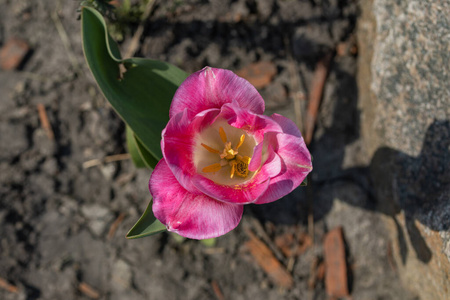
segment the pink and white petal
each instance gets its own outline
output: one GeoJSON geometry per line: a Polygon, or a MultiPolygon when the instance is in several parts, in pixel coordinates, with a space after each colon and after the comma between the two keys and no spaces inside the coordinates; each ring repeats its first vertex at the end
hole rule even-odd
{"type": "Polygon", "coordinates": [[[264,181],[266,177],[267,178],[273,178],[280,174],[281,172],[285,170],[285,167],[283,162],[279,155],[276,153],[271,145],[268,145],[266,152],[267,152],[264,156],[266,157],[264,162],[261,168],[255,177],[255,180],[259,182],[264,181]]]}
{"type": "Polygon", "coordinates": [[[219,113],[219,109],[211,109],[203,111],[194,117],[193,119],[189,118],[187,109],[184,110],[170,119],[162,134],[161,146],[164,158],[174,175],[182,186],[190,192],[198,192],[192,182],[191,177],[196,174],[196,169],[193,162],[193,153],[196,144],[195,139],[196,134],[213,122],[219,113]]]}
{"type": "Polygon", "coordinates": [[[291,120],[290,119],[278,114],[273,114],[269,117],[272,119],[276,122],[281,126],[283,132],[289,134],[299,137],[301,137],[302,136],[299,129],[295,123],[291,120]]]}
{"type": "Polygon", "coordinates": [[[282,160],[282,170],[278,175],[270,179],[270,185],[262,196],[258,198],[255,204],[262,204],[275,201],[288,194],[300,185],[312,169],[311,156],[302,138],[287,134],[279,133],[268,133],[265,137],[271,145],[275,145],[275,151],[282,160]]]}
{"type": "Polygon", "coordinates": [[[244,130],[253,135],[257,142],[262,142],[265,132],[283,132],[281,126],[277,122],[273,120],[269,117],[264,115],[256,114],[247,109],[239,107],[236,102],[233,101],[232,103],[224,105],[221,110],[220,117],[227,120],[228,124],[236,128],[244,130]]]}
{"type": "Polygon", "coordinates": [[[185,109],[188,109],[189,115],[193,116],[204,110],[214,108],[221,108],[225,103],[230,103],[234,100],[242,107],[258,114],[263,114],[265,106],[264,101],[256,89],[246,80],[240,77],[228,70],[206,67],[203,69],[190,75],[180,86],[177,90],[173,98],[169,114],[170,118],[181,112],[185,109]]]}
{"type": "Polygon", "coordinates": [[[258,180],[252,180],[247,183],[242,184],[233,186],[221,185],[216,183],[211,180],[200,175],[199,175],[194,178],[194,183],[198,190],[212,198],[213,198],[222,202],[233,204],[247,204],[252,203],[259,197],[264,194],[269,185],[270,179],[269,177],[263,178],[259,177],[258,180]]]}
{"type": "Polygon", "coordinates": [[[237,226],[242,218],[243,206],[225,203],[213,199],[205,195],[196,195],[189,192],[180,185],[163,158],[155,168],[149,182],[149,188],[153,198],[153,203],[152,207],[154,215],[161,223],[165,224],[168,230],[176,233],[182,236],[193,239],[204,239],[217,237],[226,234],[237,226]]]}
{"type": "Polygon", "coordinates": [[[254,172],[258,170],[261,166],[262,162],[262,158],[264,142],[260,142],[257,146],[254,147],[253,155],[250,161],[248,168],[250,172],[254,172]]]}

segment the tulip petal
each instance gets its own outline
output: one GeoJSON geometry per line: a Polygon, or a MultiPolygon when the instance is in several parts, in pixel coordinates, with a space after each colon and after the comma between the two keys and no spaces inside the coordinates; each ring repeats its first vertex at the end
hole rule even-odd
{"type": "Polygon", "coordinates": [[[240,107],[245,108],[257,114],[263,114],[265,105],[264,101],[256,89],[246,80],[236,75],[232,72],[228,70],[205,67],[205,68],[189,76],[180,86],[176,92],[172,101],[169,114],[170,118],[187,109],[189,113],[189,116],[193,116],[202,111],[213,108],[220,108],[227,103],[231,103],[234,99],[240,107]]]}
{"type": "Polygon", "coordinates": [[[301,137],[301,135],[300,131],[294,122],[288,118],[278,114],[273,114],[269,117],[280,125],[284,133],[285,133],[299,137],[301,137]]]}
{"type": "Polygon", "coordinates": [[[258,198],[255,204],[262,204],[272,202],[277,200],[291,192],[297,187],[298,187],[312,169],[311,156],[305,145],[303,138],[288,134],[271,132],[266,134],[264,138],[267,143],[274,146],[274,150],[282,160],[282,170],[278,175],[270,179],[270,185],[262,196],[258,198]]]}
{"type": "Polygon", "coordinates": [[[165,159],[169,167],[172,171],[174,175],[182,186],[189,191],[195,193],[196,189],[193,185],[191,179],[197,172],[192,159],[195,146],[195,135],[206,126],[213,122],[219,112],[219,109],[212,109],[202,112],[195,116],[193,120],[189,118],[187,110],[186,108],[185,110],[171,118],[168,123],[162,134],[161,148],[165,159]]]}
{"type": "Polygon", "coordinates": [[[211,180],[200,175],[193,178],[193,181],[198,190],[212,198],[224,202],[234,204],[247,204],[252,203],[265,192],[269,185],[270,179],[269,177],[261,177],[255,178],[247,183],[232,186],[216,184],[211,180]]]}
{"type": "Polygon", "coordinates": [[[262,155],[264,143],[263,141],[256,146],[255,145],[253,155],[250,162],[250,163],[248,167],[249,171],[253,172],[257,171],[260,167],[262,162],[262,155]]]}
{"type": "Polygon", "coordinates": [[[270,117],[264,115],[256,114],[249,110],[241,107],[234,101],[232,103],[224,105],[221,110],[220,117],[221,117],[227,120],[228,124],[236,128],[239,128],[248,132],[259,142],[263,141],[264,133],[269,132],[283,132],[283,130],[279,123],[274,120],[270,117]]]}
{"type": "Polygon", "coordinates": [[[225,203],[213,199],[205,195],[196,195],[189,192],[181,186],[163,158],[155,168],[149,182],[149,188],[153,198],[153,211],[155,216],[161,223],[165,224],[168,230],[176,233],[182,236],[193,239],[204,239],[216,237],[223,235],[235,228],[241,220],[244,206],[225,203]]]}

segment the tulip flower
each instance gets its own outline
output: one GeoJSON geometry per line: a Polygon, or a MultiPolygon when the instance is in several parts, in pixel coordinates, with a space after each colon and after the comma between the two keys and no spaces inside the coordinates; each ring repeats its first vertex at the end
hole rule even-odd
{"type": "Polygon", "coordinates": [[[312,169],[311,157],[299,130],[292,121],[278,114],[264,116],[264,101],[255,88],[247,81],[228,70],[206,67],[188,77],[180,86],[173,97],[169,114],[170,119],[162,134],[161,146],[163,157],[154,169],[149,182],[149,188],[153,198],[153,212],[156,218],[171,231],[192,239],[206,239],[220,236],[235,228],[242,218],[244,204],[263,204],[275,201],[291,192],[300,185],[312,169]]]}

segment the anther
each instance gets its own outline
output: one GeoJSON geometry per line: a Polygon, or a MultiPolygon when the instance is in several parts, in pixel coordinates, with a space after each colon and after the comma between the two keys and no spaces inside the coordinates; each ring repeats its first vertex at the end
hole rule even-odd
{"type": "Polygon", "coordinates": [[[242,146],[243,143],[245,139],[245,135],[241,135],[240,140],[237,145],[236,148],[237,149],[241,146],[242,146]]]}
{"type": "Polygon", "coordinates": [[[223,128],[221,127],[219,128],[219,132],[222,142],[225,144],[227,141],[227,137],[225,132],[223,128]]]}
{"type": "Polygon", "coordinates": [[[220,163],[217,163],[213,164],[203,168],[202,171],[206,173],[216,172],[220,170],[222,166],[221,165],[220,163]]]}

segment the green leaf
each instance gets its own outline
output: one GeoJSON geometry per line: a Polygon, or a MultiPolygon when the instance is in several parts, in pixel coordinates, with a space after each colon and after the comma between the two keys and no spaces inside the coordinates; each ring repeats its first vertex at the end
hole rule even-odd
{"type": "Polygon", "coordinates": [[[156,162],[162,158],[160,146],[161,134],[169,119],[169,108],[175,91],[187,76],[187,73],[172,65],[164,62],[140,58],[131,58],[122,60],[118,46],[107,33],[105,22],[99,12],[89,7],[82,7],[82,36],[84,53],[89,67],[101,90],[112,106],[134,133],[137,140],[141,142],[143,148],[156,162]],[[120,64],[126,72],[121,73],[120,64]]]}
{"type": "Polygon", "coordinates": [[[137,168],[141,168],[145,167],[150,168],[154,168],[158,162],[146,149],[143,145],[137,138],[128,125],[126,128],[126,137],[128,150],[131,156],[133,162],[137,168]]]}
{"type": "Polygon", "coordinates": [[[148,168],[150,168],[154,169],[156,165],[158,162],[148,151],[142,143],[137,137],[138,136],[134,135],[137,147],[140,155],[142,159],[148,168]]]}
{"type": "Polygon", "coordinates": [[[306,176],[305,178],[301,184],[299,185],[302,186],[307,186],[308,185],[308,181],[306,176]]]}
{"type": "Polygon", "coordinates": [[[152,211],[152,202],[150,202],[142,216],[126,235],[126,238],[131,239],[135,239],[144,237],[152,235],[166,231],[165,225],[155,218],[152,211]]]}
{"type": "Polygon", "coordinates": [[[126,126],[126,139],[128,151],[130,154],[133,162],[136,167],[139,168],[147,167],[147,166],[144,161],[141,157],[141,155],[139,152],[135,137],[133,132],[129,126],[126,126]]]}
{"type": "Polygon", "coordinates": [[[204,239],[199,241],[205,246],[208,247],[214,247],[216,244],[216,240],[217,242],[216,238],[211,238],[209,239],[204,239]]]}

